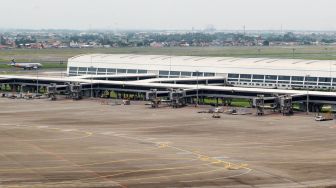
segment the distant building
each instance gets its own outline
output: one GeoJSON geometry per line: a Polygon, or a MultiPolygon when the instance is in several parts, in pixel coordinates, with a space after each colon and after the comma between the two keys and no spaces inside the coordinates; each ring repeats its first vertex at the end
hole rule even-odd
{"type": "Polygon", "coordinates": [[[159,48],[163,47],[165,45],[163,43],[153,42],[151,44],[150,42],[150,47],[159,48]]]}
{"type": "Polygon", "coordinates": [[[77,42],[71,41],[69,45],[71,48],[79,48],[79,44],[77,42]]]}

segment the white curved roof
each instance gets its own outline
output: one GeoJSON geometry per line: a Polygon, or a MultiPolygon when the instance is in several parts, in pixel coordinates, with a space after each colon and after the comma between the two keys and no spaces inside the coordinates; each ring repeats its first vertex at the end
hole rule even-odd
{"type": "Polygon", "coordinates": [[[70,58],[68,62],[68,66],[76,66],[81,67],[88,66],[92,66],[100,68],[123,68],[127,69],[130,68],[152,70],[192,71],[191,72],[197,71],[204,72],[227,73],[256,74],[283,75],[290,75],[305,76],[305,75],[321,77],[336,77],[336,61],[332,60],[314,60],[292,59],[259,58],[220,57],[181,56],[153,55],[121,54],[87,54],[85,55],[81,55],[70,58]]]}

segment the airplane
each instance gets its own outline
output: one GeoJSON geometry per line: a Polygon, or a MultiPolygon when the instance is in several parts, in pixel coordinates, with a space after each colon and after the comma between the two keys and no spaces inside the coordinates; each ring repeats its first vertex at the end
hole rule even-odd
{"type": "Polygon", "coordinates": [[[8,65],[19,68],[23,68],[24,70],[28,69],[26,70],[38,69],[42,67],[42,64],[38,63],[16,63],[14,59],[12,59],[12,62],[8,65]]]}

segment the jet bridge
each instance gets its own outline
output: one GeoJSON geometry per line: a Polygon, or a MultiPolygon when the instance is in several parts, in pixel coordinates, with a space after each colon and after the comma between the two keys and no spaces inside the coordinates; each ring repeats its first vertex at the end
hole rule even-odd
{"type": "Polygon", "coordinates": [[[169,93],[170,102],[172,107],[175,108],[177,108],[185,106],[187,102],[186,99],[186,94],[185,90],[181,89],[171,89],[169,93]]]}
{"type": "MultiPolygon", "coordinates": [[[[332,92],[313,91],[295,90],[272,89],[252,88],[235,87],[225,86],[214,86],[206,85],[184,84],[158,83],[149,81],[152,79],[145,80],[127,81],[99,80],[74,77],[65,77],[61,78],[45,77],[23,76],[3,75],[0,78],[0,84],[10,85],[12,89],[17,89],[21,86],[33,89],[38,85],[40,87],[48,87],[56,83],[56,89],[61,90],[67,85],[74,83],[79,83],[76,85],[80,85],[82,92],[76,91],[76,98],[80,98],[84,96],[84,94],[93,91],[93,93],[107,91],[113,91],[121,93],[131,93],[135,94],[139,93],[144,96],[141,98],[146,98],[148,93],[153,89],[157,89],[157,96],[169,99],[169,89],[181,90],[185,91],[184,98],[191,99],[198,97],[229,99],[236,98],[247,99],[251,100],[259,95],[263,95],[265,103],[270,103],[275,100],[275,96],[280,96],[287,95],[291,97],[292,104],[294,102],[302,103],[302,106],[308,106],[311,110],[308,111],[319,109],[324,104],[336,104],[336,93],[332,92]],[[309,105],[303,105],[308,101],[309,105]]],[[[64,89],[60,94],[67,94],[66,89],[64,89]]],[[[97,97],[101,95],[93,95],[97,97]]]]}

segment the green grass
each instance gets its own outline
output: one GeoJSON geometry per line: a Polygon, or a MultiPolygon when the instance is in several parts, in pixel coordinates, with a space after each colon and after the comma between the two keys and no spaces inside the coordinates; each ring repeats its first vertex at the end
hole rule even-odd
{"type": "Polygon", "coordinates": [[[251,102],[247,99],[232,99],[231,105],[237,107],[244,107],[246,108],[251,106],[250,103],[251,102]]]}
{"type": "MultiPolygon", "coordinates": [[[[302,46],[286,47],[279,46],[275,47],[186,47],[156,48],[145,47],[123,48],[108,48],[86,49],[74,49],[70,48],[60,49],[16,49],[0,50],[0,63],[9,63],[13,58],[18,62],[37,62],[42,63],[44,68],[65,68],[66,64],[60,64],[61,61],[66,62],[68,58],[81,54],[97,53],[112,54],[126,54],[130,53],[135,54],[162,55],[194,56],[229,57],[248,57],[271,58],[293,58],[293,53],[292,49],[295,48],[294,58],[301,59],[335,60],[336,60],[336,46],[302,46]],[[260,48],[260,54],[258,51],[260,48]]],[[[0,68],[8,69],[8,66],[4,64],[0,64],[0,68]]]]}
{"type": "MultiPolygon", "coordinates": [[[[45,69],[53,69],[55,68],[60,69],[64,69],[68,66],[67,65],[66,63],[61,64],[57,63],[40,63],[42,64],[42,68],[45,69]]],[[[7,64],[0,64],[0,69],[22,69],[20,68],[15,68],[7,64]]]]}
{"type": "Polygon", "coordinates": [[[65,63],[61,64],[57,63],[41,63],[44,69],[45,68],[49,68],[47,69],[54,68],[67,68],[67,64],[65,63]]]}
{"type": "Polygon", "coordinates": [[[293,53],[292,49],[295,48],[294,58],[303,59],[318,59],[322,60],[327,59],[332,59],[336,60],[336,46],[302,46],[286,47],[279,46],[275,47],[190,47],[154,48],[147,47],[131,48],[110,48],[88,49],[73,49],[69,48],[61,49],[20,49],[0,50],[0,62],[8,62],[12,59],[15,59],[19,62],[56,62],[65,61],[69,58],[81,54],[95,53],[114,54],[122,54],[126,53],[139,54],[166,55],[202,56],[218,56],[223,57],[227,56],[234,57],[253,57],[276,58],[293,58],[293,53]],[[260,53],[259,55],[258,49],[260,49],[260,53]]]}
{"type": "MultiPolygon", "coordinates": [[[[249,100],[247,99],[232,99],[231,104],[232,107],[244,107],[246,108],[251,106],[249,100]]],[[[216,104],[216,99],[207,98],[204,100],[205,104],[216,104]]],[[[222,105],[222,101],[223,100],[219,99],[219,105],[222,105]]]]}

